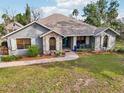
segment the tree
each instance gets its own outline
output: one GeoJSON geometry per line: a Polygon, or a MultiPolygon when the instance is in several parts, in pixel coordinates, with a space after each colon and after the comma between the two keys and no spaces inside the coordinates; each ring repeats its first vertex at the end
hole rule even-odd
{"type": "Polygon", "coordinates": [[[111,0],[110,5],[108,8],[107,15],[107,21],[108,25],[110,25],[114,27],[112,28],[116,28],[117,25],[118,27],[118,23],[116,18],[118,17],[118,9],[117,9],[119,6],[119,4],[117,0],[111,0]]]}
{"type": "Polygon", "coordinates": [[[108,2],[105,0],[99,0],[99,2],[98,0],[96,4],[98,9],[97,12],[99,13],[97,14],[99,18],[100,22],[100,26],[104,24],[105,25],[104,23],[106,23],[106,16],[107,18],[106,14],[107,10],[107,6],[108,2]]]}
{"type": "Polygon", "coordinates": [[[3,14],[2,17],[3,21],[4,20],[6,26],[11,20],[8,14],[3,14]]]}
{"type": "Polygon", "coordinates": [[[33,21],[37,21],[39,19],[43,16],[43,12],[42,9],[38,10],[39,9],[33,9],[31,10],[32,14],[32,19],[33,21]]]}
{"type": "Polygon", "coordinates": [[[27,19],[25,15],[20,13],[16,15],[15,18],[16,21],[23,25],[26,25],[27,23],[27,19]]]}
{"type": "Polygon", "coordinates": [[[99,0],[95,3],[91,2],[91,4],[88,4],[85,8],[84,6],[83,12],[84,10],[84,15],[82,15],[86,17],[85,22],[89,23],[90,24],[98,27],[100,26],[111,27],[115,29],[118,28],[119,23],[117,22],[118,10],[119,4],[117,0],[112,0],[109,2],[106,0],[99,0]]]}
{"type": "Polygon", "coordinates": [[[31,12],[30,7],[27,3],[26,6],[24,17],[25,16],[27,20],[27,24],[31,22],[31,12]]]}
{"type": "Polygon", "coordinates": [[[86,17],[85,22],[92,25],[96,26],[100,26],[101,23],[100,22],[99,15],[98,17],[97,7],[96,3],[90,3],[92,4],[88,4],[85,8],[84,6],[84,15],[82,15],[86,17]]]}
{"type": "Polygon", "coordinates": [[[77,20],[77,16],[79,15],[79,13],[78,9],[74,9],[72,13],[72,15],[76,17],[77,20]]]}
{"type": "Polygon", "coordinates": [[[22,13],[17,14],[14,18],[16,21],[23,25],[26,25],[30,23],[31,21],[31,11],[29,5],[27,4],[26,6],[25,13],[21,14],[22,13]]]}
{"type": "Polygon", "coordinates": [[[4,29],[4,25],[2,24],[0,24],[0,36],[3,35],[5,35],[4,29]]]}

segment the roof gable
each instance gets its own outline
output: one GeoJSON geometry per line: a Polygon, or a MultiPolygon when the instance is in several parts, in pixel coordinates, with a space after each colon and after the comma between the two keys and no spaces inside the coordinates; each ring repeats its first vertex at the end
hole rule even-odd
{"type": "Polygon", "coordinates": [[[36,22],[35,21],[19,29],[8,34],[2,37],[2,39],[3,39],[16,33],[34,24],[35,24],[39,25],[45,28],[46,29],[51,30],[49,28],[36,22]]]}
{"type": "Polygon", "coordinates": [[[102,34],[101,33],[106,31],[109,30],[116,34],[117,35],[121,35],[119,33],[111,28],[99,28],[95,30],[94,35],[95,36],[102,34]]]}

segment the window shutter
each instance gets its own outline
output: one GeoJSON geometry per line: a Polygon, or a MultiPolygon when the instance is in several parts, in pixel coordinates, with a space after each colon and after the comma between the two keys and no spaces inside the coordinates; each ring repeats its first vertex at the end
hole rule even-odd
{"type": "Polygon", "coordinates": [[[35,38],[31,38],[31,45],[36,45],[36,39],[35,38]]]}
{"type": "Polygon", "coordinates": [[[11,48],[12,50],[16,50],[17,48],[16,40],[15,39],[11,39],[11,48]]]}

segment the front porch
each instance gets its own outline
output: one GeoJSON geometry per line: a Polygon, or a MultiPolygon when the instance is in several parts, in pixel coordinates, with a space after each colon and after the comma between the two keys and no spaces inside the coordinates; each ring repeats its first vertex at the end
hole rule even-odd
{"type": "Polygon", "coordinates": [[[69,37],[63,38],[63,49],[70,49],[74,51],[78,49],[93,49],[94,45],[94,37],[90,36],[71,36],[73,37],[69,37]]]}

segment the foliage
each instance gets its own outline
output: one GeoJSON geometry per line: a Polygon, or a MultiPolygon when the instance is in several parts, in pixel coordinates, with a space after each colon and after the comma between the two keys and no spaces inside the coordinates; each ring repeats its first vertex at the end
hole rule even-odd
{"type": "Polygon", "coordinates": [[[27,21],[26,16],[23,14],[20,13],[15,16],[15,20],[21,24],[24,25],[28,24],[27,21]]]}
{"type": "Polygon", "coordinates": [[[2,15],[2,19],[4,20],[5,25],[9,24],[11,22],[11,18],[10,17],[7,13],[2,15]]]}
{"type": "Polygon", "coordinates": [[[76,50],[78,51],[76,52],[86,52],[91,51],[91,49],[83,48],[85,49],[81,48],[76,50]]]}
{"type": "Polygon", "coordinates": [[[29,47],[27,53],[29,57],[35,57],[39,55],[40,51],[38,46],[34,45],[33,45],[29,47]]]}
{"type": "Polygon", "coordinates": [[[2,24],[0,24],[0,35],[5,35],[4,29],[4,25],[2,24]]]}
{"type": "Polygon", "coordinates": [[[42,17],[43,15],[42,16],[43,12],[41,8],[41,10],[35,9],[31,9],[32,16],[32,20],[35,21],[36,21],[42,17]]]}
{"type": "Polygon", "coordinates": [[[30,23],[31,21],[31,11],[29,5],[27,4],[26,6],[25,13],[23,14],[20,13],[15,16],[15,20],[23,25],[26,25],[30,23]]]}
{"type": "Polygon", "coordinates": [[[63,51],[56,51],[55,54],[57,56],[64,56],[65,54],[65,52],[63,51]]]}
{"type": "Polygon", "coordinates": [[[88,4],[85,8],[84,6],[84,10],[82,11],[84,11],[84,15],[82,15],[86,17],[85,22],[92,25],[99,26],[100,26],[100,23],[97,11],[97,7],[96,3],[90,3],[92,4],[88,4]]]}
{"type": "Polygon", "coordinates": [[[118,37],[115,48],[114,47],[113,51],[119,53],[124,53],[124,40],[119,38],[118,37]]]}
{"type": "Polygon", "coordinates": [[[114,52],[123,53],[124,53],[124,48],[118,48],[114,49],[114,52]]]}
{"type": "Polygon", "coordinates": [[[72,13],[72,16],[75,16],[77,19],[77,17],[79,14],[79,13],[78,9],[74,9],[72,13]]]}
{"type": "Polygon", "coordinates": [[[26,18],[27,24],[31,22],[31,10],[29,5],[27,4],[26,3],[25,15],[24,15],[26,18]]]}
{"type": "Polygon", "coordinates": [[[83,12],[84,10],[84,15],[82,16],[86,17],[85,22],[86,22],[92,25],[99,27],[101,26],[110,27],[114,28],[115,30],[118,29],[119,25],[118,27],[119,23],[117,21],[118,14],[118,10],[119,4],[117,0],[112,0],[109,2],[106,0],[99,0],[95,3],[91,2],[93,3],[89,4],[85,7],[84,6],[83,12]]]}
{"type": "Polygon", "coordinates": [[[9,62],[14,61],[21,59],[21,56],[13,56],[15,55],[9,56],[10,55],[6,56],[2,56],[1,58],[1,61],[5,62],[9,62]]]}

